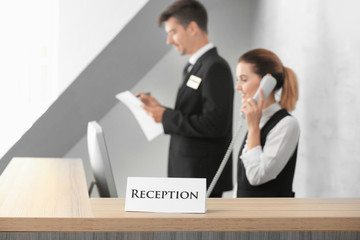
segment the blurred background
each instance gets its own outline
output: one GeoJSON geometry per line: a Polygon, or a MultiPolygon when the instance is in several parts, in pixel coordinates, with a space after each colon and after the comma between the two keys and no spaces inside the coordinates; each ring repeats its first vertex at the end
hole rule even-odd
{"type": "MultiPolygon", "coordinates": [[[[164,105],[173,107],[177,90],[181,80],[181,71],[189,57],[179,55],[176,50],[166,45],[166,32],[157,25],[157,16],[173,1],[165,0],[102,0],[60,0],[47,1],[43,0],[17,0],[0,2],[0,112],[0,173],[13,157],[67,157],[83,159],[88,182],[93,179],[89,164],[86,139],[87,122],[97,120],[103,128],[119,196],[124,198],[127,176],[166,177],[169,136],[163,135],[148,143],[135,119],[127,108],[114,97],[117,93],[127,90],[136,93],[141,91],[150,92],[164,105]]],[[[229,63],[233,71],[234,87],[236,82],[235,69],[239,56],[250,49],[262,47],[274,51],[282,60],[284,65],[293,69],[299,78],[300,96],[296,109],[292,114],[299,120],[301,131],[294,185],[296,197],[325,198],[347,198],[360,197],[360,119],[358,90],[360,85],[360,32],[358,28],[360,3],[355,0],[299,0],[295,1],[277,0],[270,1],[262,0],[202,0],[209,13],[209,37],[220,53],[229,63]]],[[[234,109],[234,130],[239,123],[240,94],[236,93],[234,109]]],[[[242,129],[242,138],[237,141],[234,157],[234,177],[236,173],[237,152],[246,129],[242,129]]],[[[231,197],[232,193],[228,192],[225,197],[231,197]]]]}

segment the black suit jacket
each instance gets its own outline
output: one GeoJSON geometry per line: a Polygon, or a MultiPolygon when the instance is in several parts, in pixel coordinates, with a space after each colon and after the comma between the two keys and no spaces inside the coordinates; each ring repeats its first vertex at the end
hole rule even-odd
{"type": "MultiPolygon", "coordinates": [[[[191,70],[185,77],[184,81],[178,92],[175,107],[175,109],[166,109],[163,115],[162,121],[164,128],[164,132],[171,135],[169,154],[168,173],[169,177],[207,178],[207,186],[209,186],[224,156],[232,136],[233,101],[234,87],[231,71],[226,61],[218,55],[216,48],[212,48],[200,57],[191,70]],[[185,85],[192,74],[202,79],[199,86],[196,90],[185,85]]],[[[232,160],[230,159],[213,191],[215,193],[226,191],[232,189],[232,160]]]]}

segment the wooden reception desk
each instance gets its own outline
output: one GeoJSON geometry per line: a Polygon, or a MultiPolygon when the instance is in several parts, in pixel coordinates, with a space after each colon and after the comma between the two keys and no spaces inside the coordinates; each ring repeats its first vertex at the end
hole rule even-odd
{"type": "MultiPolygon", "coordinates": [[[[42,238],[85,239],[156,239],[181,239],[192,238],[203,239],[207,238],[224,239],[242,237],[241,239],[276,239],[283,235],[288,239],[306,239],[310,236],[317,239],[360,239],[360,199],[253,199],[207,199],[207,214],[181,214],[124,212],[124,199],[105,199],[84,197],[86,190],[85,177],[81,163],[79,169],[79,160],[51,159],[55,172],[49,172],[43,176],[46,180],[39,181],[38,174],[36,182],[22,186],[21,181],[31,182],[31,178],[21,178],[18,174],[16,179],[5,171],[0,177],[0,238],[22,239],[28,237],[42,238]],[[34,185],[39,184],[44,188],[54,184],[61,194],[51,188],[45,191],[34,185]],[[35,189],[37,193],[33,195],[27,188],[35,189]],[[73,167],[63,168],[58,165],[73,165],[73,167]],[[24,194],[10,188],[19,188],[24,194]],[[19,200],[20,195],[25,200],[19,200]],[[56,174],[57,170],[62,174],[56,174]],[[8,177],[12,179],[9,183],[8,177]]],[[[35,164],[47,165],[43,162],[29,159],[21,159],[17,163],[31,162],[35,164]]],[[[33,174],[24,170],[25,175],[33,174]]],[[[12,169],[11,163],[7,168],[12,169]]]]}
{"type": "Polygon", "coordinates": [[[157,213],[124,212],[124,199],[90,199],[93,217],[0,217],[0,231],[54,231],[77,232],[137,232],[198,231],[202,232],[207,231],[231,232],[242,231],[360,231],[360,200],[352,199],[256,199],[208,199],[208,210],[206,214],[179,214],[157,213]]]}
{"type": "Polygon", "coordinates": [[[54,217],[64,218],[69,217],[91,217],[92,215],[83,165],[82,159],[41,158],[13,158],[0,176],[0,216],[2,221],[4,217],[14,217],[18,218],[37,217],[49,218],[54,217]]]}

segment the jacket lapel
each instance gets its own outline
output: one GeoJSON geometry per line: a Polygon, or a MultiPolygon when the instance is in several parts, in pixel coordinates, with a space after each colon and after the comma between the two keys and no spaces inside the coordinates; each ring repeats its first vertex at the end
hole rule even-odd
{"type": "Polygon", "coordinates": [[[196,75],[196,74],[201,67],[202,64],[200,60],[199,62],[200,59],[199,59],[188,73],[184,75],[183,81],[178,91],[178,93],[175,107],[177,106],[183,95],[185,91],[188,86],[186,84],[191,75],[196,75]]]}
{"type": "Polygon", "coordinates": [[[195,77],[201,68],[203,59],[204,59],[214,54],[217,54],[217,52],[216,48],[212,48],[201,56],[196,62],[192,69],[186,74],[185,73],[183,81],[178,91],[177,97],[176,99],[175,108],[177,108],[177,107],[180,102],[185,91],[187,87],[186,84],[191,75],[195,75],[195,77]]]}

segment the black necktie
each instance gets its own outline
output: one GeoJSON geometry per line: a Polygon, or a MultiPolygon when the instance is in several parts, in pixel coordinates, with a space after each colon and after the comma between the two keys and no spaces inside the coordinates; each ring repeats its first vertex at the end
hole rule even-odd
{"type": "Polygon", "coordinates": [[[184,79],[187,75],[189,71],[190,66],[192,66],[192,64],[188,62],[184,68],[183,71],[183,77],[184,79]]]}

